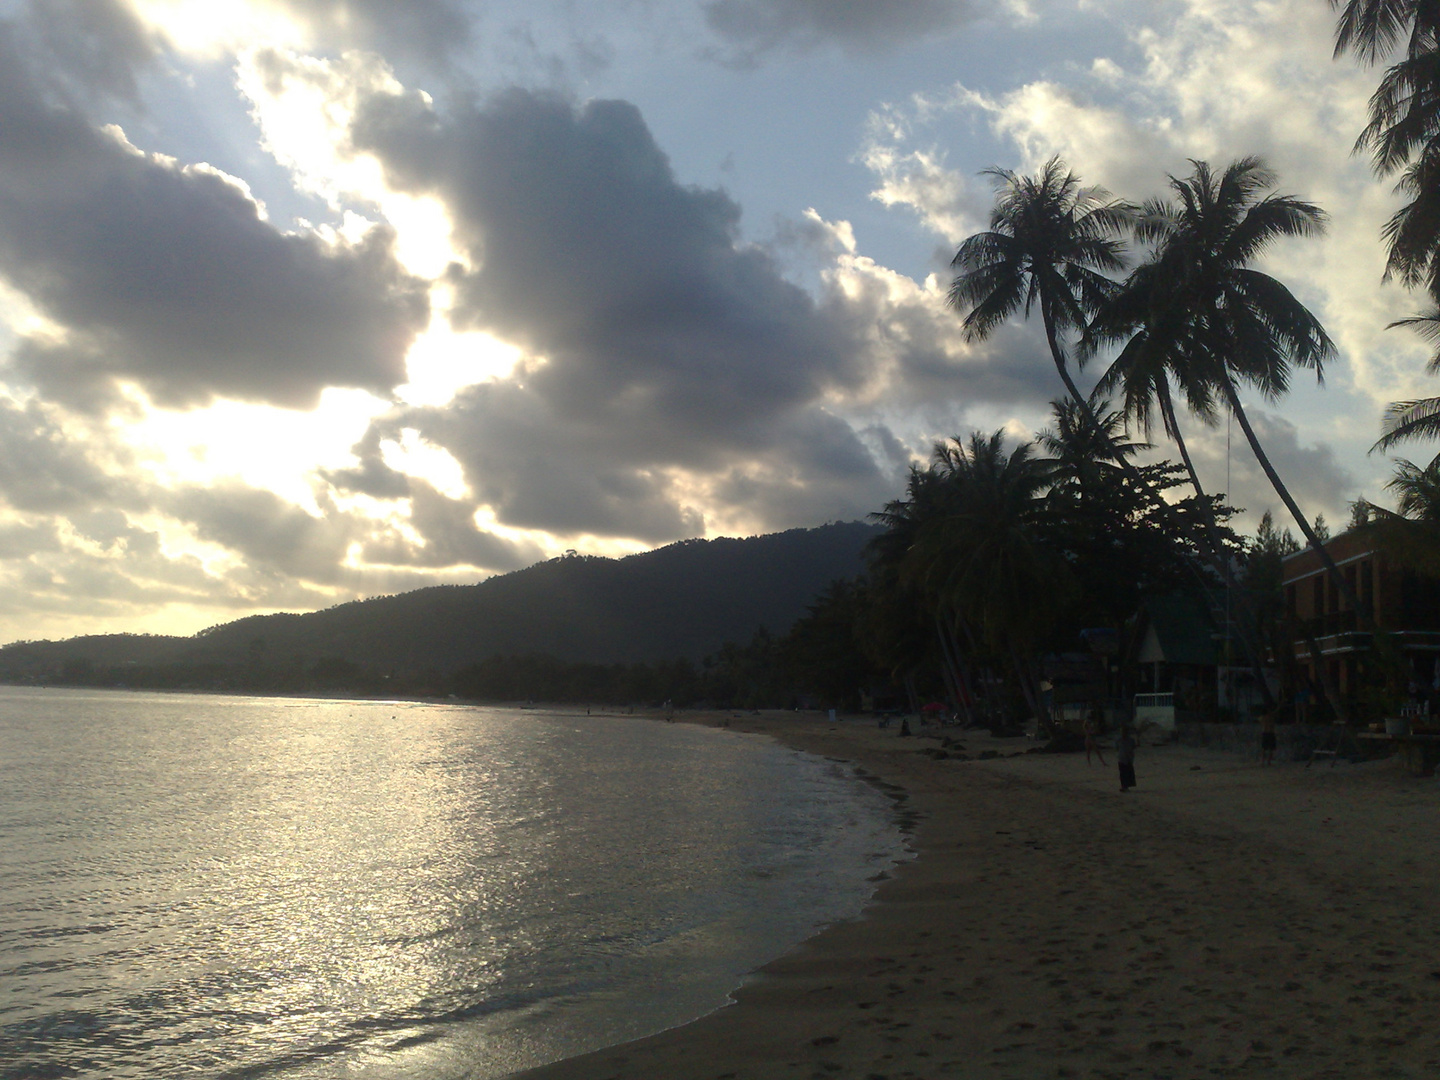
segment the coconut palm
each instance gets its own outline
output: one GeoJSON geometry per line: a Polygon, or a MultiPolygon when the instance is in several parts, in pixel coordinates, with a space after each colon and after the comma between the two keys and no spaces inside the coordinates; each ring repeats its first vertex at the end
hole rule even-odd
{"type": "Polygon", "coordinates": [[[1124,473],[1121,462],[1148,448],[1147,444],[1128,441],[1125,430],[1125,416],[1103,399],[1089,401],[1089,415],[1070,399],[1053,401],[1054,427],[1039,432],[1036,437],[1038,447],[1047,452],[1055,471],[1053,493],[1069,494],[1082,501],[1088,493],[1104,487],[1107,481],[1118,481],[1124,473]]]}
{"type": "Polygon", "coordinates": [[[1121,354],[1113,381],[1123,385],[1131,414],[1148,415],[1148,398],[1154,396],[1171,434],[1179,433],[1168,394],[1171,379],[1182,389],[1191,408],[1203,418],[1213,417],[1216,399],[1226,402],[1270,483],[1351,604],[1358,610],[1351,591],[1265,452],[1239,396],[1239,385],[1248,384],[1273,403],[1287,392],[1294,367],[1310,369],[1322,383],[1324,362],[1334,354],[1334,345],[1317,319],[1278,280],[1252,268],[1251,263],[1278,239],[1319,235],[1326,219],[1318,206],[1289,195],[1274,194],[1275,175],[1259,158],[1246,157],[1215,173],[1206,161],[1192,161],[1194,172],[1185,179],[1170,177],[1171,198],[1144,204],[1136,234],[1154,245],[1150,259],[1138,269],[1094,331],[1097,336],[1122,336],[1128,323],[1136,332],[1121,354]]]}
{"type": "MultiPolygon", "coordinates": [[[[1336,31],[1336,56],[1349,51],[1369,66],[1400,53],[1388,68],[1370,102],[1370,121],[1357,142],[1357,149],[1370,150],[1375,171],[1382,176],[1400,173],[1397,190],[1410,199],[1385,225],[1383,234],[1389,248],[1385,277],[1396,278],[1407,287],[1423,286],[1440,302],[1440,6],[1426,0],[1347,0],[1332,0],[1332,6],[1340,10],[1336,31]]],[[[1440,436],[1440,398],[1394,402],[1387,409],[1377,449],[1385,449],[1410,438],[1440,436]]],[[[1439,302],[1427,312],[1390,324],[1415,328],[1433,342],[1440,338],[1440,306],[1439,302]]],[[[1439,351],[1428,367],[1432,375],[1440,369],[1439,351]]]]}
{"type": "Polygon", "coordinates": [[[1006,454],[1003,431],[937,444],[930,472],[941,502],[916,532],[907,556],[910,575],[957,618],[974,651],[996,656],[1014,669],[1024,698],[1038,717],[1042,715],[1035,650],[1073,591],[1073,579],[1063,557],[1043,537],[1048,510],[1044,496],[1052,480],[1053,466],[1035,455],[1033,443],[1022,443],[1006,454]]]}
{"type": "Polygon", "coordinates": [[[1352,51],[1365,63],[1374,64],[1387,56],[1396,46],[1405,40],[1408,55],[1415,56],[1435,47],[1436,34],[1440,29],[1440,10],[1426,0],[1331,0],[1331,7],[1341,10],[1336,29],[1336,56],[1352,51]]]}
{"type": "Polygon", "coordinates": [[[1130,219],[1130,208],[1099,187],[1084,188],[1058,157],[1052,157],[1035,176],[1023,176],[998,167],[985,172],[998,183],[989,229],[962,242],[951,264],[958,272],[949,291],[949,304],[966,313],[962,324],[967,340],[982,340],[1019,312],[1028,317],[1038,307],[1054,364],[1072,399],[1089,410],[1069,371],[1063,339],[1080,329],[1117,287],[1110,275],[1124,270],[1124,247],[1120,238],[1130,219]]]}
{"type": "Polygon", "coordinates": [[[1397,510],[1403,517],[1433,525],[1440,525],[1440,457],[1423,467],[1404,459],[1397,460],[1395,474],[1386,486],[1397,495],[1397,510]]]}
{"type": "MultiPolygon", "coordinates": [[[[1036,176],[1021,176],[1003,169],[986,170],[999,186],[988,230],[965,240],[951,264],[960,271],[948,294],[951,305],[967,312],[962,325],[968,339],[983,339],[1012,315],[1039,308],[1054,364],[1076,408],[1095,433],[1109,437],[1071,375],[1063,339],[1084,329],[1090,319],[1115,301],[1120,292],[1119,283],[1105,275],[1124,269],[1124,245],[1119,237],[1135,228],[1144,234],[1144,220],[1132,205],[1114,199],[1100,187],[1085,188],[1057,157],[1052,157],[1036,176]]],[[[1174,518],[1167,502],[1137,471],[1125,455],[1113,448],[1105,459],[1116,462],[1129,480],[1162,512],[1174,518]]],[[[1215,545],[1213,528],[1208,539],[1216,564],[1224,556],[1215,545]]]]}
{"type": "MultiPolygon", "coordinates": [[[[1181,429],[1175,407],[1175,390],[1179,389],[1190,411],[1208,425],[1218,417],[1214,385],[1198,371],[1172,362],[1171,348],[1185,338],[1188,313],[1167,303],[1165,268],[1154,258],[1136,267],[1115,297],[1096,316],[1086,330],[1079,354],[1084,361],[1103,347],[1123,342],[1122,348],[1096,386],[1096,394],[1121,393],[1122,413],[1148,440],[1158,411],[1162,432],[1175,443],[1197,498],[1206,499],[1181,429]]],[[[1152,240],[1164,235],[1172,218],[1166,205],[1152,199],[1142,207],[1136,230],[1139,237],[1152,240]]],[[[1214,542],[1212,521],[1212,549],[1219,551],[1214,542]]]]}
{"type": "MultiPolygon", "coordinates": [[[[1440,438],[1440,396],[1394,402],[1387,407],[1382,422],[1382,435],[1372,448],[1372,452],[1388,450],[1403,442],[1419,438],[1440,438]]],[[[1440,346],[1440,303],[1423,313],[1392,323],[1391,326],[1405,326],[1415,330],[1433,344],[1440,346]]],[[[1428,374],[1440,374],[1440,348],[1436,350],[1426,368],[1428,374]]]]}
{"type": "Polygon", "coordinates": [[[1394,56],[1370,102],[1370,121],[1357,140],[1356,150],[1369,150],[1376,173],[1382,176],[1401,174],[1396,189],[1411,199],[1387,224],[1383,232],[1389,246],[1386,277],[1394,276],[1408,286],[1426,284],[1433,293],[1440,284],[1440,49],[1440,7],[1429,0],[1347,0],[1332,0],[1332,6],[1341,9],[1336,30],[1336,56],[1349,51],[1369,66],[1394,56]]]}

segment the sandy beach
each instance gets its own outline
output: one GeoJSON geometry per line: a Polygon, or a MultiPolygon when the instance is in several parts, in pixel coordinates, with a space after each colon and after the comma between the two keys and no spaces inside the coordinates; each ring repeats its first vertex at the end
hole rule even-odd
{"type": "Polygon", "coordinates": [[[1175,1078],[1260,1075],[1323,1078],[1435,1077],[1440,1071],[1440,782],[1407,776],[1394,761],[1261,767],[1254,759],[1175,747],[1140,749],[1137,791],[1121,795],[1114,766],[1086,765],[1084,755],[1022,754],[1027,742],[953,733],[972,755],[991,749],[1008,756],[982,761],[935,760],[924,752],[938,741],[878,730],[873,722],[777,714],[685,718],[773,737],[790,746],[852,763],[902,793],[918,858],[898,867],[859,920],[830,927],[761,971],[735,994],[735,1004],[683,1027],[521,1074],[527,1080],[749,1080],[753,1078],[1175,1078]]]}

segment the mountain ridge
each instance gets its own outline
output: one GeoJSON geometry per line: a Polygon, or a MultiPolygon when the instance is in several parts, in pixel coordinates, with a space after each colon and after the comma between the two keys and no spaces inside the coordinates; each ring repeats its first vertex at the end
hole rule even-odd
{"type": "Polygon", "coordinates": [[[761,627],[782,635],[831,581],[855,576],[862,568],[862,550],[880,528],[859,521],[750,537],[687,540],[620,559],[567,555],[470,585],[446,585],[345,603],[321,611],[250,616],[203,630],[191,637],[123,634],[92,635],[55,642],[17,642],[0,648],[0,680],[31,681],[65,673],[66,667],[144,665],[267,666],[337,660],[375,670],[450,672],[496,655],[546,654],[568,662],[612,664],[704,658],[729,641],[746,641],[761,627]]]}

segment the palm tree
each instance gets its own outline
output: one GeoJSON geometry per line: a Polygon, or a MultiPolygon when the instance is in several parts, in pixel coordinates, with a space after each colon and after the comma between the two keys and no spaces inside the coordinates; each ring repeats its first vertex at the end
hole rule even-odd
{"type": "MultiPolygon", "coordinates": [[[[1370,103],[1370,121],[1357,141],[1357,150],[1370,149],[1375,170],[1381,176],[1400,173],[1397,190],[1411,199],[1387,223],[1382,232],[1389,248],[1385,278],[1395,277],[1408,287],[1423,285],[1437,302],[1423,314],[1389,324],[1414,328],[1433,342],[1440,340],[1440,6],[1423,0],[1346,0],[1330,0],[1341,11],[1336,30],[1336,56],[1348,51],[1370,66],[1394,54],[1403,44],[1403,55],[1387,69],[1370,103]]],[[[1384,450],[1413,437],[1440,437],[1440,397],[1391,403],[1386,411],[1381,436],[1374,449],[1384,450]]],[[[1427,369],[1432,375],[1440,371],[1439,351],[1427,369]]]]}
{"type": "MultiPolygon", "coordinates": [[[[1197,372],[1173,362],[1169,349],[1184,338],[1187,313],[1167,303],[1164,268],[1154,258],[1136,267],[1115,297],[1096,316],[1087,328],[1079,350],[1082,360],[1093,356],[1104,345],[1125,343],[1097,385],[1096,394],[1122,392],[1122,413],[1147,439],[1153,431],[1154,413],[1158,411],[1162,432],[1175,443],[1196,497],[1206,499],[1176,414],[1172,380],[1176,381],[1190,411],[1208,425],[1217,417],[1214,386],[1197,372]]],[[[1136,227],[1137,238],[1153,240],[1165,236],[1171,217],[1167,205],[1152,199],[1143,205],[1136,227]]],[[[1207,520],[1212,550],[1219,552],[1213,520],[1207,520]]]]}
{"type": "MultiPolygon", "coordinates": [[[[1092,317],[1112,304],[1120,293],[1119,283],[1105,275],[1125,269],[1124,246],[1118,237],[1133,229],[1144,233],[1144,220],[1130,204],[1113,199],[1102,187],[1081,188],[1079,179],[1055,156],[1034,176],[1021,176],[999,167],[985,171],[999,184],[988,230],[964,240],[951,264],[960,271],[949,292],[950,305],[966,312],[962,325],[967,339],[982,340],[1012,315],[1039,307],[1054,364],[1074,404],[1094,432],[1110,437],[1070,374],[1062,338],[1085,328],[1092,317]]],[[[1117,463],[1128,479],[1182,529],[1169,504],[1113,446],[1106,459],[1117,463]]],[[[1217,565],[1223,556],[1212,527],[1206,537],[1217,565]]]]}
{"type": "MultiPolygon", "coordinates": [[[[1382,435],[1372,448],[1372,452],[1388,450],[1403,442],[1418,438],[1440,438],[1440,397],[1431,397],[1390,403],[1386,410],[1382,422],[1382,435]]],[[[1394,322],[1391,326],[1404,326],[1414,329],[1433,344],[1440,346],[1440,303],[1426,312],[1394,322]]],[[[1440,374],[1440,347],[1427,364],[1427,374],[1440,374]]]]}
{"type": "Polygon", "coordinates": [[[1440,10],[1425,0],[1331,0],[1331,6],[1341,11],[1337,24],[1335,53],[1337,57],[1347,51],[1353,52],[1365,63],[1374,64],[1389,54],[1402,39],[1407,39],[1407,55],[1415,56],[1435,47],[1436,34],[1440,29],[1440,10]]]}
{"type": "Polygon", "coordinates": [[[958,272],[949,291],[949,304],[966,313],[962,324],[967,340],[982,340],[1018,312],[1028,317],[1038,306],[1053,362],[1072,399],[1088,412],[1088,406],[1070,374],[1061,338],[1082,328],[1093,313],[1116,292],[1117,284],[1109,275],[1122,271],[1125,264],[1121,235],[1129,225],[1130,208],[1098,187],[1084,188],[1058,157],[1051,157],[1036,176],[1024,176],[997,167],[986,171],[998,184],[988,230],[970,237],[961,244],[951,264],[958,272]]]}
{"type": "Polygon", "coordinates": [[[1395,276],[1408,286],[1425,284],[1434,292],[1440,285],[1440,49],[1440,7],[1429,0],[1345,0],[1331,0],[1332,6],[1341,10],[1336,29],[1336,56],[1352,51],[1365,65],[1377,64],[1403,47],[1403,53],[1386,70],[1370,102],[1370,121],[1359,137],[1355,149],[1371,151],[1374,171],[1383,177],[1400,173],[1397,189],[1412,199],[1386,225],[1383,233],[1390,247],[1385,278],[1395,276]]]}
{"type": "Polygon", "coordinates": [[[906,556],[908,576],[955,618],[973,653],[991,655],[1014,669],[1025,702],[1044,723],[1035,650],[1074,588],[1066,561],[1043,537],[1048,508],[1044,496],[1052,480],[1052,466],[1035,455],[1033,443],[1022,443],[1007,455],[1002,431],[937,444],[928,474],[935,505],[915,530],[906,556]]]}
{"type": "Polygon", "coordinates": [[[1408,519],[1424,522],[1433,526],[1440,525],[1440,458],[1436,458],[1423,468],[1410,461],[1402,459],[1396,461],[1396,472],[1386,486],[1396,493],[1398,512],[1408,519]]]}
{"type": "Polygon", "coordinates": [[[1358,611],[1358,601],[1264,451],[1238,394],[1239,384],[1248,384],[1273,403],[1287,392],[1293,367],[1312,369],[1323,384],[1323,367],[1335,346],[1317,319],[1278,280],[1250,267],[1251,262],[1279,239],[1319,235],[1326,220],[1321,208],[1292,196],[1272,193],[1277,177],[1255,156],[1236,160],[1218,176],[1205,161],[1191,161],[1195,171],[1186,179],[1170,177],[1171,199],[1148,201],[1141,215],[1141,235],[1155,244],[1152,256],[1134,281],[1128,310],[1141,313],[1143,336],[1131,360],[1137,375],[1133,391],[1138,396],[1172,375],[1195,410],[1205,417],[1211,394],[1226,402],[1271,484],[1346,599],[1358,611]]]}
{"type": "Polygon", "coordinates": [[[1128,441],[1125,430],[1125,416],[1103,399],[1088,402],[1093,424],[1075,401],[1065,399],[1052,402],[1055,426],[1037,433],[1036,444],[1050,455],[1049,460],[1055,470],[1053,494],[1069,495],[1082,502],[1088,494],[1125,475],[1121,462],[1148,448],[1147,444],[1128,441]]]}

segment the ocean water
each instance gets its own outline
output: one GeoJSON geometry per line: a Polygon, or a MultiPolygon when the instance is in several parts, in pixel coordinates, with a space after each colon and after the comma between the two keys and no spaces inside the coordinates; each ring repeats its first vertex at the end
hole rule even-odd
{"type": "Polygon", "coordinates": [[[666,1028],[719,1008],[743,976],[829,922],[858,914],[877,874],[905,853],[888,799],[839,765],[728,732],[638,720],[442,705],[0,688],[0,1078],[25,1078],[489,1078],[666,1028]]]}

